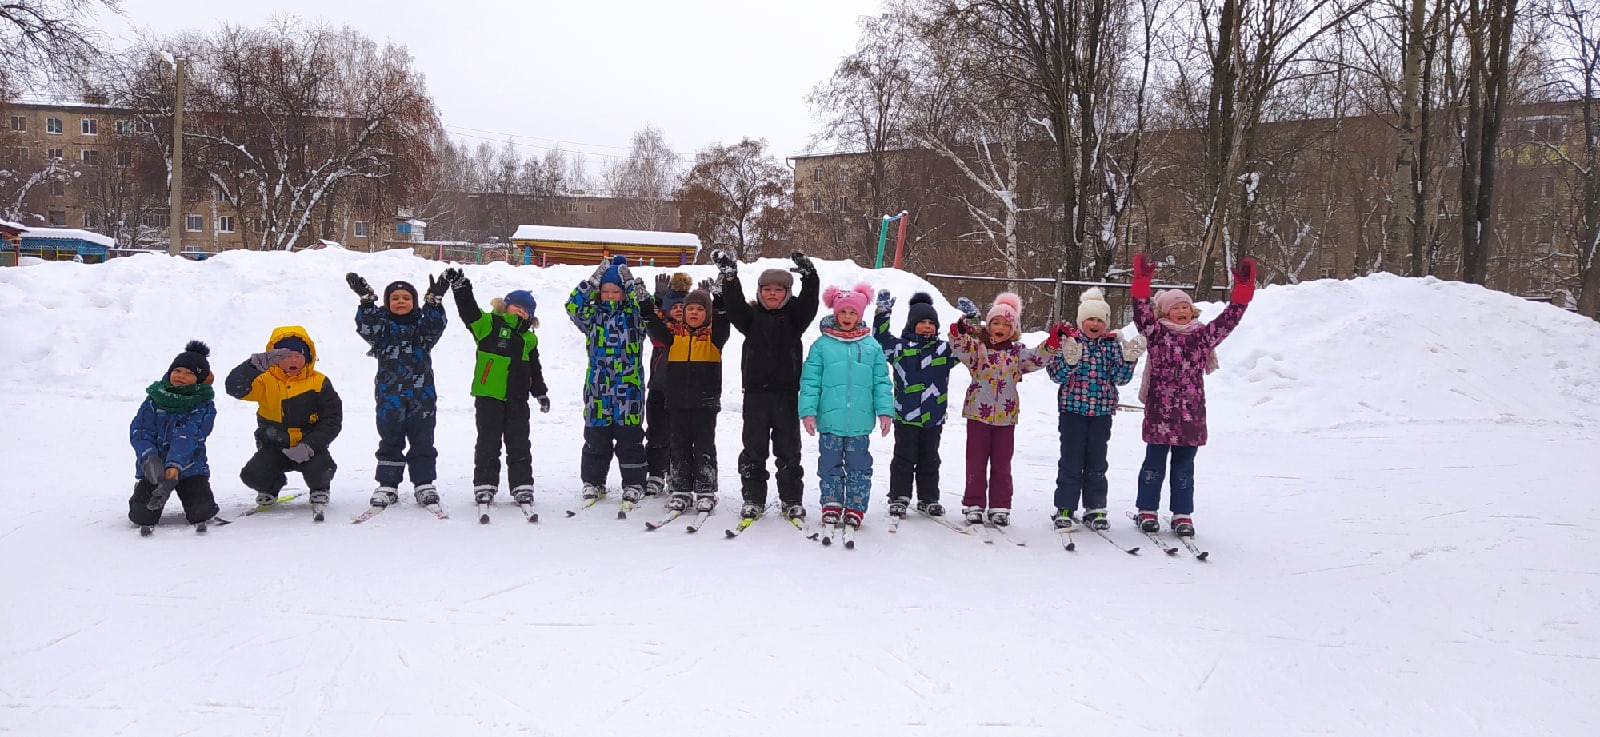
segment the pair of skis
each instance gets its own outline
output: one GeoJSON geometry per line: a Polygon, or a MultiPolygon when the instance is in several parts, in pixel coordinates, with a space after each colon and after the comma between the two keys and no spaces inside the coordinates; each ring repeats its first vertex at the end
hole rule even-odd
{"type": "MultiPolygon", "coordinates": [[[[764,510],[761,516],[753,518],[742,518],[733,528],[725,530],[725,538],[730,539],[736,538],[752,526],[768,513],[764,510]]],[[[817,540],[821,533],[812,531],[805,523],[802,518],[783,517],[784,521],[795,529],[807,539],[812,540],[817,540]]]]}
{"type": "MultiPolygon", "coordinates": [[[[1178,552],[1178,548],[1167,544],[1159,535],[1159,533],[1145,530],[1139,523],[1138,517],[1133,512],[1128,512],[1127,516],[1138,526],[1141,532],[1165,553],[1170,556],[1175,556],[1178,552]]],[[[1176,536],[1180,543],[1199,561],[1204,562],[1208,560],[1209,552],[1200,549],[1189,536],[1176,536]]],[[[1165,521],[1168,527],[1171,528],[1171,518],[1167,517],[1165,521]]]]}
{"type": "MultiPolygon", "coordinates": [[[[539,515],[534,510],[532,502],[517,503],[528,523],[537,523],[539,520],[539,515]]],[[[480,524],[489,524],[491,520],[490,513],[491,504],[487,502],[479,502],[477,505],[479,516],[478,520],[480,524]]]]}
{"type": "MultiPolygon", "coordinates": [[[[391,504],[382,506],[372,505],[352,519],[352,524],[359,524],[369,520],[391,507],[396,505],[391,504]]],[[[422,506],[439,519],[448,519],[448,512],[440,505],[435,503],[422,506]]],[[[320,516],[315,519],[320,520],[320,516]]]]}

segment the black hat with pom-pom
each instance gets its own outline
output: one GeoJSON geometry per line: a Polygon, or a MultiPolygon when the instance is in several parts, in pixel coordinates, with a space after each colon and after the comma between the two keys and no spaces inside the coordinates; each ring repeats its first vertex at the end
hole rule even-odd
{"type": "Polygon", "coordinates": [[[932,297],[924,292],[917,292],[910,298],[906,326],[908,330],[914,330],[919,323],[925,320],[931,321],[937,327],[939,323],[938,315],[933,305],[932,297]]]}
{"type": "Polygon", "coordinates": [[[210,381],[211,373],[208,360],[210,350],[206,344],[197,340],[192,340],[186,344],[184,352],[178,354],[169,367],[168,372],[180,367],[185,368],[195,375],[197,382],[204,383],[210,381]]]}

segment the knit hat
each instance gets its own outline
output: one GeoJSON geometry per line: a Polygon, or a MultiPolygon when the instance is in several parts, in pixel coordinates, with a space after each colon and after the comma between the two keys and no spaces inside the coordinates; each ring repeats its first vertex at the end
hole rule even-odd
{"type": "Polygon", "coordinates": [[[859,315],[863,315],[867,304],[872,300],[874,293],[870,285],[862,283],[847,291],[834,286],[827,287],[822,296],[822,301],[825,306],[833,310],[835,317],[844,309],[853,309],[859,315]]]}
{"type": "Polygon", "coordinates": [[[1154,295],[1154,301],[1158,318],[1166,318],[1170,311],[1178,305],[1186,303],[1193,305],[1191,297],[1180,289],[1166,289],[1154,295]]]}
{"type": "Polygon", "coordinates": [[[662,297],[661,308],[664,313],[670,314],[674,307],[684,302],[693,286],[692,279],[686,272],[675,272],[670,279],[668,289],[662,297]]]}
{"type": "Polygon", "coordinates": [[[530,317],[534,316],[537,306],[536,298],[528,290],[514,290],[506,295],[503,301],[506,306],[512,306],[519,307],[526,311],[530,317]]]}
{"type": "Polygon", "coordinates": [[[698,305],[709,311],[713,301],[711,295],[706,291],[702,289],[696,289],[686,295],[683,301],[685,307],[692,305],[698,305]]]}
{"type": "Polygon", "coordinates": [[[1086,290],[1081,294],[1077,314],[1077,323],[1080,328],[1085,320],[1091,318],[1097,318],[1109,327],[1110,321],[1110,305],[1106,302],[1102,289],[1093,287],[1086,290]]]}
{"type": "Polygon", "coordinates": [[[288,349],[300,353],[305,358],[308,363],[313,360],[312,351],[309,344],[304,340],[296,336],[291,335],[281,339],[273,345],[273,349],[288,349]]]}
{"type": "Polygon", "coordinates": [[[190,371],[200,383],[206,383],[211,375],[208,359],[210,348],[204,343],[197,340],[192,340],[187,343],[183,352],[178,354],[168,368],[169,375],[173,369],[181,367],[190,371]]]}
{"type": "Polygon", "coordinates": [[[600,284],[613,284],[619,287],[623,286],[619,271],[619,267],[627,264],[627,257],[620,255],[612,256],[611,264],[605,271],[601,277],[600,284]]]}
{"type": "Polygon", "coordinates": [[[1010,292],[1004,292],[997,296],[986,317],[986,321],[992,321],[999,318],[1007,322],[1014,328],[1020,329],[1019,320],[1022,309],[1021,299],[1017,294],[1010,292]]]}
{"type": "Polygon", "coordinates": [[[937,312],[934,307],[932,297],[924,292],[917,292],[910,298],[906,326],[906,330],[914,330],[916,326],[925,320],[933,322],[936,327],[940,324],[937,312]]]}
{"type": "Polygon", "coordinates": [[[409,293],[414,303],[418,300],[418,293],[413,285],[402,280],[393,282],[386,287],[383,294],[384,306],[387,306],[393,293],[398,290],[402,290],[409,293]]]}
{"type": "Polygon", "coordinates": [[[782,269],[769,269],[762,272],[759,276],[757,282],[758,288],[770,285],[776,285],[781,286],[786,290],[792,292],[794,281],[792,273],[782,269]]]}

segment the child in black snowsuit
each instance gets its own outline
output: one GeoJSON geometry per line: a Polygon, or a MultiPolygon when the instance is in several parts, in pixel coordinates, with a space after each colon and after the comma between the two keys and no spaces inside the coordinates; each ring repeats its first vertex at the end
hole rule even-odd
{"type": "Polygon", "coordinates": [[[712,296],[713,281],[707,279],[698,290],[689,293],[684,301],[682,323],[671,325],[652,310],[645,309],[647,330],[653,342],[667,345],[665,366],[660,376],[668,411],[672,414],[671,461],[672,468],[670,510],[681,511],[687,509],[692,499],[697,512],[711,512],[716,505],[718,488],[715,437],[722,390],[722,349],[731,334],[721,296],[712,296]]]}
{"type": "MultiPolygon", "coordinates": [[[[651,334],[652,353],[648,367],[646,409],[646,454],[648,469],[645,490],[645,496],[655,496],[664,492],[670,475],[670,460],[672,431],[667,396],[668,389],[663,388],[663,378],[671,334],[669,329],[666,341],[658,340],[656,334],[651,334]]],[[[656,290],[653,298],[656,316],[670,328],[675,329],[682,323],[684,301],[693,285],[690,276],[682,271],[669,275],[663,273],[656,276],[656,290]]]]}
{"type": "Polygon", "coordinates": [[[370,500],[371,507],[385,507],[398,502],[398,487],[408,466],[417,505],[439,504],[439,496],[435,487],[437,451],[434,442],[437,400],[430,351],[439,341],[448,321],[440,300],[447,284],[430,276],[425,304],[418,310],[416,288],[406,281],[396,281],[385,287],[383,307],[377,306],[377,297],[366,280],[353,272],[346,275],[347,283],[361,300],[355,317],[356,331],[370,346],[368,354],[379,361],[374,378],[378,437],[376,480],[378,486],[370,500]]]}
{"type": "Polygon", "coordinates": [[[136,483],[129,501],[129,518],[146,535],[157,522],[170,493],[176,492],[184,508],[186,520],[191,524],[203,524],[215,517],[219,510],[209,483],[206,441],[213,428],[215,417],[213,379],[208,362],[209,348],[202,342],[191,340],[170,365],[166,377],[147,386],[145,399],[130,426],[130,442],[136,454],[136,483]]]}

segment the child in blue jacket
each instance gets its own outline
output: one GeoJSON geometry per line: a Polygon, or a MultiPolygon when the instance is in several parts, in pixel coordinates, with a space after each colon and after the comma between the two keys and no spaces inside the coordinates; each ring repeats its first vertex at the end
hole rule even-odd
{"type": "Polygon", "coordinates": [[[158,522],[169,495],[175,491],[182,503],[187,522],[198,525],[212,520],[219,512],[210,484],[205,442],[213,428],[215,417],[213,377],[208,364],[209,348],[201,341],[190,341],[170,365],[166,376],[146,387],[146,397],[130,426],[130,441],[136,455],[136,483],[129,501],[129,518],[147,536],[158,522]]]}
{"type": "Polygon", "coordinates": [[[818,472],[820,480],[823,525],[838,525],[842,513],[845,526],[859,528],[869,502],[872,467],[869,439],[875,423],[885,437],[889,432],[893,407],[893,388],[880,345],[873,339],[861,316],[873,294],[870,285],[862,284],[848,291],[829,286],[821,299],[834,313],[821,321],[821,336],[813,343],[801,371],[798,409],[805,432],[814,436],[820,430],[818,472]]]}
{"type": "Polygon", "coordinates": [[[643,281],[632,276],[625,257],[619,255],[600,264],[591,277],[580,282],[570,296],[565,308],[574,325],[585,335],[589,356],[583,392],[585,427],[580,469],[584,500],[592,501],[604,496],[611,460],[615,456],[621,475],[624,501],[636,503],[643,498],[648,468],[645,446],[644,416],[643,345],[647,338],[643,312],[654,307],[643,281]]]}
{"type": "Polygon", "coordinates": [[[891,334],[889,323],[895,300],[887,290],[879,290],[874,321],[874,333],[892,369],[895,395],[894,451],[890,469],[889,499],[891,516],[904,517],[909,506],[915,481],[918,511],[936,517],[944,515],[939,492],[940,443],[947,412],[950,374],[956,363],[949,343],[940,337],[938,316],[930,295],[919,291],[911,297],[905,326],[899,338],[891,334]]]}

